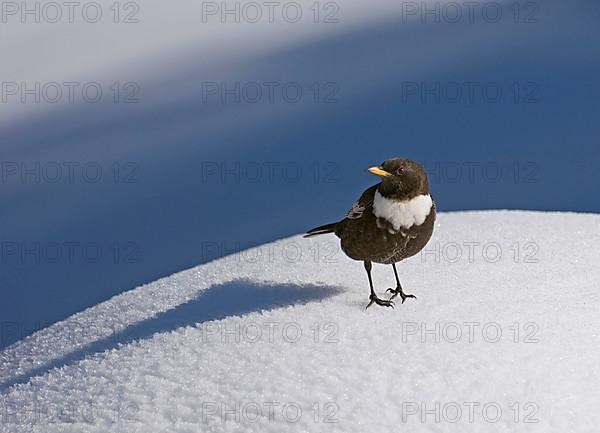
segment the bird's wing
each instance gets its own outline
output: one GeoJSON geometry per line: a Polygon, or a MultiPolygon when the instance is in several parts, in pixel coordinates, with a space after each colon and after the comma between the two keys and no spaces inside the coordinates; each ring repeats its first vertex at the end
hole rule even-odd
{"type": "Polygon", "coordinates": [[[347,220],[348,219],[357,219],[361,218],[365,210],[365,207],[361,205],[359,201],[356,201],[346,215],[347,220]]]}
{"type": "Polygon", "coordinates": [[[357,201],[353,205],[346,215],[346,218],[351,220],[360,219],[364,215],[366,211],[370,211],[373,205],[374,195],[378,185],[374,185],[365,191],[357,201]]]}

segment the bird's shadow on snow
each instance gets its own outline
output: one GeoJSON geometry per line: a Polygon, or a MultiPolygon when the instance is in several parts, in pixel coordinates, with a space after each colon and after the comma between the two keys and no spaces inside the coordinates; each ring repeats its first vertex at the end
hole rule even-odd
{"type": "MultiPolygon", "coordinates": [[[[186,326],[198,326],[205,322],[220,320],[233,316],[303,304],[328,298],[342,292],[341,288],[329,286],[259,283],[247,280],[236,280],[215,286],[203,291],[198,297],[171,309],[115,332],[108,336],[81,346],[77,346],[74,350],[54,358],[50,357],[44,364],[0,383],[0,392],[3,393],[15,385],[28,382],[34,377],[43,375],[53,369],[62,367],[133,342],[152,338],[156,334],[170,332],[186,326]]],[[[20,344],[35,344],[31,338],[20,344]]]]}

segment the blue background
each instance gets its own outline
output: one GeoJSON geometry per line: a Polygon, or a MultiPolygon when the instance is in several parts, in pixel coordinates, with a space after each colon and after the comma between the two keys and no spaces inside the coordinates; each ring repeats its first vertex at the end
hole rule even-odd
{"type": "Polygon", "coordinates": [[[20,323],[18,333],[3,331],[0,347],[8,345],[41,326],[62,319],[125,290],[246,247],[302,232],[309,228],[340,219],[363,190],[377,181],[364,170],[390,157],[403,156],[422,162],[430,172],[432,193],[440,211],[492,209],[599,212],[600,118],[600,7],[596,1],[544,1],[535,24],[514,23],[509,16],[495,24],[479,20],[473,23],[426,23],[391,20],[230,65],[212,66],[191,54],[164,60],[174,66],[152,85],[141,87],[138,104],[120,105],[105,103],[60,109],[0,129],[2,161],[38,162],[95,161],[105,169],[115,162],[133,162],[139,169],[136,183],[113,183],[107,170],[100,182],[22,182],[15,178],[1,184],[0,239],[27,245],[70,242],[102,244],[103,258],[97,263],[39,260],[9,256],[0,265],[0,315],[3,323],[20,323]],[[202,82],[298,82],[306,93],[295,105],[278,97],[273,104],[263,98],[258,103],[202,100],[202,82]],[[478,92],[471,104],[465,94],[459,102],[403,95],[403,83],[423,83],[430,88],[456,82],[497,83],[504,92],[498,103],[488,102],[478,92]],[[313,82],[337,84],[337,103],[314,103],[308,89],[313,82]],[[261,179],[251,183],[242,170],[240,179],[205,172],[216,165],[251,170],[258,165],[264,168],[261,179]],[[134,263],[114,262],[110,245],[135,245],[134,263]],[[536,103],[523,103],[526,83],[534,83],[536,103]],[[279,164],[270,182],[265,163],[279,164]],[[517,104],[511,87],[517,81],[522,91],[517,104]],[[466,164],[477,164],[470,180],[466,164]],[[290,168],[285,179],[281,167],[290,168]]]}

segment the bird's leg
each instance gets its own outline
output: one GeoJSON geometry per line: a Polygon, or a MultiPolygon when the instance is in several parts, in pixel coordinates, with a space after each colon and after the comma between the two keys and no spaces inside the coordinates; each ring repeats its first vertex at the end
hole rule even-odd
{"type": "Polygon", "coordinates": [[[407,298],[412,298],[416,299],[416,295],[408,294],[408,295],[404,293],[398,276],[396,268],[395,263],[392,263],[397,284],[397,285],[396,289],[392,289],[390,288],[385,292],[389,292],[393,294],[392,295],[390,299],[391,300],[400,295],[403,304],[407,298]]]}
{"type": "Polygon", "coordinates": [[[367,271],[370,287],[370,301],[366,308],[368,308],[374,303],[380,306],[391,307],[393,308],[394,302],[390,300],[385,300],[378,298],[374,290],[373,285],[371,274],[372,264],[370,261],[364,261],[365,270],[367,271]]]}

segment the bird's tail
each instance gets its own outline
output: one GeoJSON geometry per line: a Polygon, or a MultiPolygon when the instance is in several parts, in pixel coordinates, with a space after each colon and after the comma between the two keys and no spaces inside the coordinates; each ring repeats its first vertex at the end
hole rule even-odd
{"type": "Polygon", "coordinates": [[[335,232],[335,230],[337,223],[330,223],[332,224],[328,224],[317,227],[310,230],[304,235],[305,238],[323,234],[335,232]]]}

